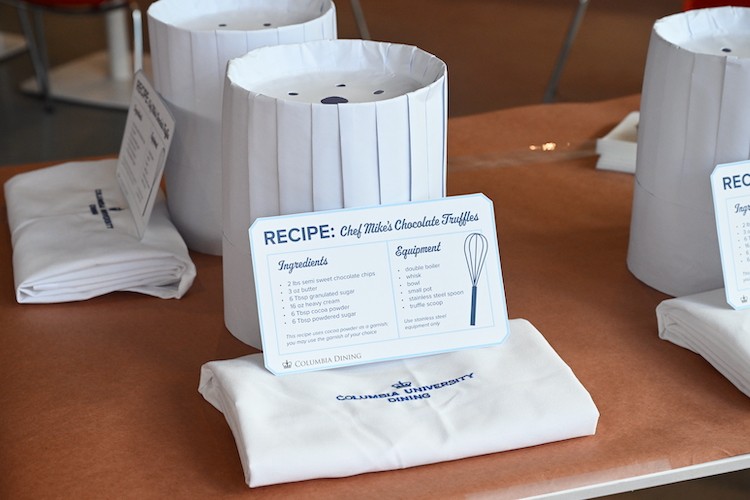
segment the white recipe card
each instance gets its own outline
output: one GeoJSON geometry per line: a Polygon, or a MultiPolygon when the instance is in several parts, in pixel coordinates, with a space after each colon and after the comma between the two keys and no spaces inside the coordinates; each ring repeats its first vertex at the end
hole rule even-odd
{"type": "Polygon", "coordinates": [[[138,71],[135,76],[132,97],[118,159],[116,174],[118,181],[135,220],[138,237],[142,238],[147,226],[160,183],[167,155],[172,139],[175,122],[172,116],[142,71],[138,71]]]}
{"type": "Polygon", "coordinates": [[[336,210],[257,219],[249,230],[265,365],[272,373],[281,374],[330,368],[441,352],[500,343],[508,333],[507,315],[492,201],[483,195],[476,194],[429,201],[355,209],[336,210]]]}
{"type": "Polygon", "coordinates": [[[750,161],[739,162],[717,165],[711,176],[712,189],[726,297],[728,304],[735,309],[742,309],[750,307],[750,161]]]}

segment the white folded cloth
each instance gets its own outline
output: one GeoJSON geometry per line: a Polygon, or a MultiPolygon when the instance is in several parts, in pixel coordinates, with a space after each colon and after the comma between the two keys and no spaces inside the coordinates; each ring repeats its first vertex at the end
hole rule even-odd
{"type": "Polygon", "coordinates": [[[115,291],[132,291],[163,298],[180,298],[192,284],[196,271],[183,240],[169,219],[163,194],[157,198],[149,223],[142,240],[138,239],[133,218],[115,176],[117,159],[67,163],[14,176],[4,185],[13,252],[13,266],[17,302],[22,303],[47,303],[83,300],[115,291]]]}
{"type": "Polygon", "coordinates": [[[599,414],[588,392],[535,328],[527,320],[511,320],[509,337],[499,346],[458,351],[443,354],[275,377],[264,368],[261,353],[232,360],[208,362],[202,367],[199,390],[210,403],[223,412],[235,438],[247,483],[251,487],[325,477],[341,477],[370,472],[403,468],[508,450],[594,434],[599,414]]]}
{"type": "Polygon", "coordinates": [[[658,323],[659,337],[701,355],[705,359],[746,395],[750,396],[750,310],[735,310],[727,304],[724,288],[697,294],[665,300],[657,306],[656,311],[658,323]]]}

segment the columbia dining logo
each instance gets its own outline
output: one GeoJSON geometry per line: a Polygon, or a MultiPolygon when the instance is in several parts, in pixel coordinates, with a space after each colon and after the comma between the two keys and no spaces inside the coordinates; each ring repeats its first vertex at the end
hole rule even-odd
{"type": "Polygon", "coordinates": [[[451,388],[457,384],[466,383],[475,377],[475,372],[470,372],[463,375],[434,383],[414,386],[412,386],[412,382],[399,380],[395,383],[391,384],[391,388],[383,392],[371,392],[344,394],[338,394],[335,400],[342,401],[352,402],[379,401],[386,401],[389,403],[400,403],[431,398],[433,393],[440,390],[443,394],[450,393],[456,394],[451,388]]]}
{"type": "Polygon", "coordinates": [[[94,215],[100,214],[105,225],[109,229],[113,229],[114,225],[110,216],[109,212],[113,212],[122,211],[122,208],[116,207],[107,207],[106,202],[105,202],[102,189],[99,188],[95,189],[96,203],[89,204],[89,209],[93,216],[94,215]]]}

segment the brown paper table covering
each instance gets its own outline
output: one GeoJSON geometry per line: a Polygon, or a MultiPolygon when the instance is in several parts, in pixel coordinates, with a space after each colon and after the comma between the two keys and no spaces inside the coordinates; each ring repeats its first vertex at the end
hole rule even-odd
{"type": "MultiPolygon", "coordinates": [[[[254,351],[232,337],[222,323],[221,258],[192,253],[199,274],[190,292],[182,300],[162,300],[131,293],[116,293],[80,303],[20,306],[14,299],[10,241],[4,199],[0,218],[0,498],[211,498],[222,497],[379,498],[383,496],[433,498],[488,494],[511,497],[543,493],[665,471],[750,453],[750,401],[697,355],[658,339],[654,309],[666,296],[642,284],[627,271],[626,261],[633,175],[595,170],[596,157],[577,154],[576,147],[593,148],[591,141],[605,134],[639,104],[637,95],[598,103],[539,105],[452,119],[449,123],[449,194],[483,192],[494,201],[509,316],[527,318],[541,331],[590,392],[601,413],[597,436],[410,469],[249,489],[245,485],[234,441],[223,417],[196,392],[200,366],[207,361],[237,357],[254,351]],[[555,141],[558,150],[545,153],[529,149],[555,141]]],[[[0,183],[19,172],[44,165],[0,168],[0,183]]]]}

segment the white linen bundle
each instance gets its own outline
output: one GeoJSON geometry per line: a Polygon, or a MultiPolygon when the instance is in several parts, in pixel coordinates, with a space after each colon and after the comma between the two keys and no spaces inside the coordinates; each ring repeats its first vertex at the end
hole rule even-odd
{"type": "Polygon", "coordinates": [[[13,252],[13,266],[17,302],[22,303],[51,303],[83,300],[115,291],[132,291],[163,298],[179,298],[187,292],[197,274],[183,240],[170,221],[163,194],[156,199],[150,221],[142,240],[138,239],[134,221],[116,178],[117,159],[67,163],[14,176],[4,185],[13,252]]]}
{"type": "Polygon", "coordinates": [[[587,391],[537,330],[527,320],[511,320],[509,337],[499,346],[277,377],[264,368],[261,353],[231,360],[209,362],[202,367],[199,390],[210,403],[223,412],[234,435],[247,482],[251,487],[316,478],[349,476],[362,473],[403,468],[514,449],[593,434],[600,414],[587,391]]]}
{"type": "Polygon", "coordinates": [[[659,333],[659,337],[699,354],[746,395],[750,396],[750,310],[734,310],[727,303],[724,288],[711,291],[663,301],[656,309],[659,333]]]}

